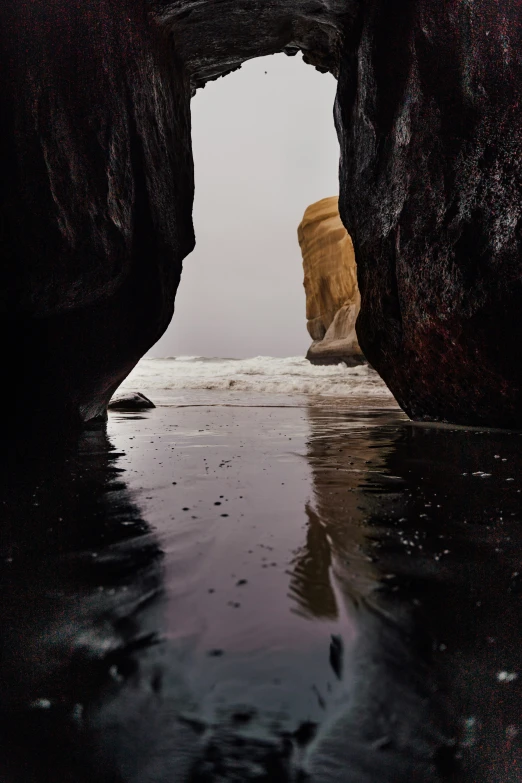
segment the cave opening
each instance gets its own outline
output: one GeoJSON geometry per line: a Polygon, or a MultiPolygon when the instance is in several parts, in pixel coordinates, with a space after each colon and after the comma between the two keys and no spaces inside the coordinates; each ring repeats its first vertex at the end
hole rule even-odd
{"type": "Polygon", "coordinates": [[[337,77],[336,121],[341,151],[339,202],[342,220],[354,241],[361,299],[357,330],[360,348],[412,419],[492,426],[520,427],[519,276],[520,226],[520,135],[505,130],[519,127],[518,5],[491,4],[490,15],[462,2],[463,14],[455,16],[450,6],[425,3],[358,3],[353,0],[276,0],[168,1],[108,3],[39,3],[2,7],[2,155],[5,176],[1,194],[2,252],[8,263],[3,295],[3,355],[16,386],[3,394],[6,407],[14,397],[35,423],[51,418],[56,426],[77,426],[105,415],[108,402],[124,378],[165,332],[171,320],[183,261],[193,248],[192,208],[194,177],[190,132],[190,101],[197,89],[264,55],[303,53],[305,62],[337,77]],[[479,232],[480,247],[461,240],[479,232]],[[505,29],[512,31],[513,42],[506,46],[505,29]]]}
{"type": "Polygon", "coordinates": [[[195,186],[194,221],[196,249],[185,259],[173,319],[166,333],[149,352],[150,357],[190,355],[245,358],[251,356],[305,356],[310,340],[306,327],[302,258],[297,238],[297,228],[308,204],[338,193],[339,146],[333,120],[336,80],[304,64],[300,58],[280,54],[249,60],[241,69],[198,90],[191,103],[195,186]]]}

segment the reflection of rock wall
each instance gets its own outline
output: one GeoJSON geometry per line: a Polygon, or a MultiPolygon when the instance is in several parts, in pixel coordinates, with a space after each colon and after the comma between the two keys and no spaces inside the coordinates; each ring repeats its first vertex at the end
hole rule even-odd
{"type": "Polygon", "coordinates": [[[304,279],[306,303],[307,327],[313,342],[306,357],[314,363],[333,363],[344,361],[349,364],[360,363],[363,359],[355,331],[355,324],[360,306],[360,297],[357,281],[356,264],[352,241],[340,219],[337,197],[328,197],[309,206],[298,229],[298,237],[303,257],[304,279]]]}

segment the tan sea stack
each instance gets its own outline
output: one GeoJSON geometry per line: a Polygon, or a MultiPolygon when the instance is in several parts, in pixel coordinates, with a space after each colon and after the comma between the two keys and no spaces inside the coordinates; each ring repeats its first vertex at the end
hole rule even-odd
{"type": "Polygon", "coordinates": [[[332,364],[342,362],[351,365],[364,363],[364,357],[358,343],[355,326],[360,307],[360,296],[357,280],[357,268],[352,241],[341,220],[338,208],[338,196],[333,196],[321,200],[308,207],[298,228],[298,238],[303,258],[304,284],[306,295],[306,306],[307,328],[313,341],[306,356],[313,364],[332,364]]]}

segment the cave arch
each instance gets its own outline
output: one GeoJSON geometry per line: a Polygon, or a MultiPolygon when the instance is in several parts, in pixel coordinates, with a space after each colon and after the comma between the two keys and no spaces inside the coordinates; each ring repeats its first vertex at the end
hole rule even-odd
{"type": "Polygon", "coordinates": [[[292,0],[279,0],[275,4],[263,0],[222,0],[218,3],[207,0],[172,1],[152,3],[151,16],[162,31],[166,32],[189,73],[193,90],[201,87],[210,80],[218,78],[241,66],[248,59],[283,52],[291,56],[301,52],[306,63],[338,76],[344,35],[354,26],[358,4],[357,0],[305,0],[297,3],[292,0]]]}
{"type": "Polygon", "coordinates": [[[182,260],[193,247],[192,221],[193,172],[190,145],[190,98],[196,88],[260,54],[303,51],[306,61],[338,76],[336,121],[341,147],[340,214],[355,243],[362,300],[358,331],[361,348],[410,416],[421,420],[522,427],[522,340],[521,197],[522,28],[517,0],[439,3],[430,0],[400,0],[392,5],[383,0],[277,0],[174,1],[143,4],[142,0],[35,0],[31,3],[5,4],[0,10],[1,182],[0,189],[0,243],[5,268],[0,304],[2,311],[2,352],[13,386],[3,393],[4,406],[16,399],[20,410],[30,410],[33,420],[76,423],[102,416],[112,392],[170,322],[182,260]]]}

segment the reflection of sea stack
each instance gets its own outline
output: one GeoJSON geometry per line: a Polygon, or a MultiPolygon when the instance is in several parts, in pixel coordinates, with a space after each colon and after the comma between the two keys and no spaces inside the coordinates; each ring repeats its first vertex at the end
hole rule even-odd
{"type": "Polygon", "coordinates": [[[337,197],[329,197],[310,205],[306,210],[298,231],[298,237],[303,257],[304,281],[306,300],[307,327],[313,342],[306,357],[315,364],[331,364],[343,361],[350,365],[358,364],[364,361],[355,330],[355,323],[360,307],[360,297],[357,281],[356,263],[352,241],[340,219],[337,197]]]}

